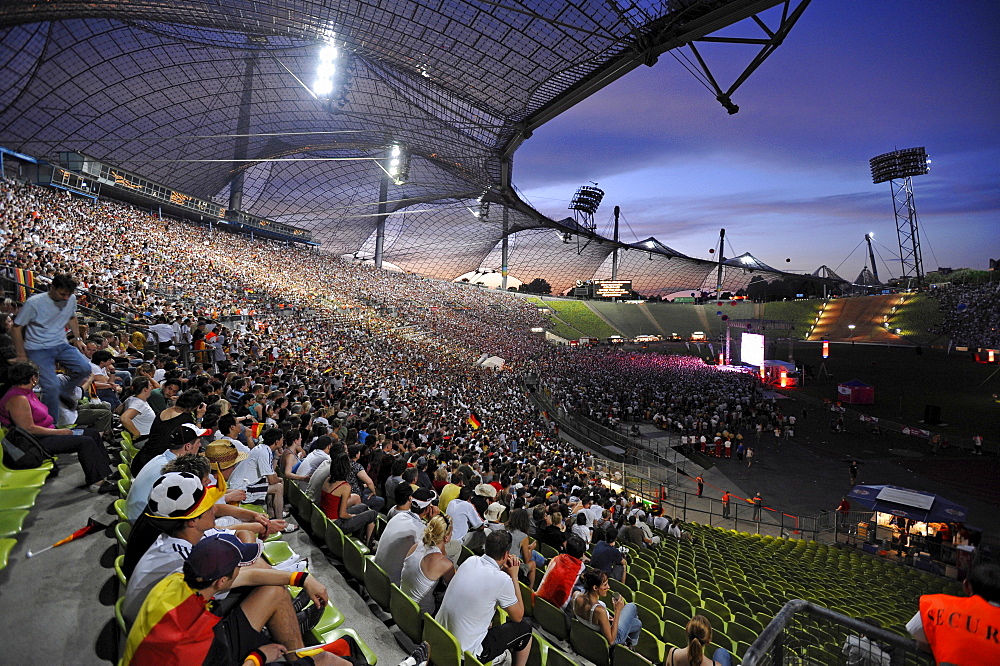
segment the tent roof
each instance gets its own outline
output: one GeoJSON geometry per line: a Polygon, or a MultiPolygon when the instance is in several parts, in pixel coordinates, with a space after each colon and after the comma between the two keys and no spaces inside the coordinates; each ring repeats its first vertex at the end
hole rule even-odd
{"type": "Polygon", "coordinates": [[[873,386],[857,380],[849,380],[851,381],[839,382],[839,386],[843,386],[855,388],[870,388],[873,386]]]}
{"type": "Polygon", "coordinates": [[[848,496],[849,501],[855,501],[865,507],[883,513],[887,513],[924,522],[965,522],[968,512],[967,508],[934,494],[890,485],[856,485],[848,496]]]}

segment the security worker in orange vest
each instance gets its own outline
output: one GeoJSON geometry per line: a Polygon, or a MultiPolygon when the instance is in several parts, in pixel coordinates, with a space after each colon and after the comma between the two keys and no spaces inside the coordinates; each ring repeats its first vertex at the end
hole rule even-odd
{"type": "Polygon", "coordinates": [[[702,496],[704,484],[704,478],[699,474],[696,478],[696,481],[698,488],[697,496],[702,496]]]}
{"type": "Polygon", "coordinates": [[[924,595],[920,598],[919,611],[907,625],[907,629],[922,647],[931,651],[937,664],[944,666],[977,666],[1000,663],[1000,562],[981,562],[972,568],[964,583],[966,598],[942,594],[924,595]]]}

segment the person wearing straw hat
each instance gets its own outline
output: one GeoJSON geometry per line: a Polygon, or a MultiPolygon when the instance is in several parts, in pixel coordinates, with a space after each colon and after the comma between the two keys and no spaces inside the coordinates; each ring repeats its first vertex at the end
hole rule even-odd
{"type": "MultiPolygon", "coordinates": [[[[238,502],[246,498],[246,491],[229,489],[225,497],[231,504],[220,500],[216,508],[216,527],[235,530],[247,529],[264,538],[277,532],[292,533],[299,529],[299,525],[289,524],[284,519],[273,519],[260,512],[238,506],[238,502]]],[[[220,485],[227,485],[230,478],[238,463],[246,459],[249,453],[239,450],[229,439],[215,440],[206,446],[204,456],[210,464],[212,471],[216,473],[217,479],[221,478],[220,485]]]]}

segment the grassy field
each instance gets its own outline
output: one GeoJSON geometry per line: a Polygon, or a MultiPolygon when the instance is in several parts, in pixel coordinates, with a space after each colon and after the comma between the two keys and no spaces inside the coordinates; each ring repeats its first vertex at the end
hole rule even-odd
{"type": "Polygon", "coordinates": [[[919,294],[907,298],[905,302],[896,312],[890,323],[892,327],[901,329],[901,335],[914,344],[947,344],[947,340],[936,334],[931,333],[929,329],[939,324],[941,320],[941,314],[938,309],[938,300],[919,294]]]}

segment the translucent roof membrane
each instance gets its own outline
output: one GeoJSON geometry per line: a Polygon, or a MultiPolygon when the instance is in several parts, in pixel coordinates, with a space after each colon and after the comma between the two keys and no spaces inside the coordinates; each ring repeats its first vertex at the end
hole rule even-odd
{"type": "MultiPolygon", "coordinates": [[[[522,203],[504,177],[517,145],[530,131],[596,89],[662,52],[776,4],[778,0],[700,0],[611,3],[604,0],[522,0],[518,2],[365,0],[198,0],[162,1],[5,0],[0,13],[0,145],[55,162],[60,151],[77,151],[189,194],[228,206],[231,181],[243,173],[242,211],[311,230],[324,249],[338,253],[368,253],[378,219],[379,188],[387,147],[398,142],[412,158],[406,183],[389,187],[385,259],[409,270],[450,279],[490,262],[503,235],[501,206],[495,202],[489,219],[475,218],[476,198],[489,190],[495,201],[511,204],[512,272],[526,279],[544,275],[556,289],[593,276],[610,253],[610,242],[592,243],[579,253],[563,243],[554,223],[522,203]],[[314,95],[320,51],[332,43],[338,50],[330,95],[314,95]]],[[[625,260],[651,289],[699,278],[704,269],[696,260],[658,258],[651,263],[630,251],[625,260]]]]}

